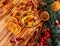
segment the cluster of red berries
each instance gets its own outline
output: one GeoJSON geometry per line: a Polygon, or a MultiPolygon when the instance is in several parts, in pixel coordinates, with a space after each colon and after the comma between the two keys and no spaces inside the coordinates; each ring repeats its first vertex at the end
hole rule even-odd
{"type": "Polygon", "coordinates": [[[56,25],[59,26],[60,26],[60,24],[58,20],[56,20],[56,25]]]}
{"type": "Polygon", "coordinates": [[[47,28],[45,32],[43,34],[45,35],[40,37],[40,42],[36,45],[39,46],[49,46],[47,40],[48,42],[48,40],[50,37],[50,28],[47,28]]]}

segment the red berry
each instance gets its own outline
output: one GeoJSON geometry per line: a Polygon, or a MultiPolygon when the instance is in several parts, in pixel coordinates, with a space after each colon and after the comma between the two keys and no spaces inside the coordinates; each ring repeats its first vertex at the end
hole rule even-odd
{"type": "Polygon", "coordinates": [[[49,32],[45,32],[45,35],[48,40],[50,37],[50,33],[49,32]]]}
{"type": "Polygon", "coordinates": [[[44,41],[44,45],[48,44],[46,43],[48,42],[44,41]]]}
{"type": "Polygon", "coordinates": [[[41,42],[44,42],[44,36],[41,40],[41,42]]]}
{"type": "Polygon", "coordinates": [[[56,19],[56,23],[59,23],[58,19],[57,21],[56,19]]]}
{"type": "Polygon", "coordinates": [[[57,19],[56,21],[56,25],[60,25],[59,21],[57,19]]]}
{"type": "Polygon", "coordinates": [[[60,23],[59,25],[56,25],[60,27],[60,23]]]}
{"type": "Polygon", "coordinates": [[[60,25],[60,23],[56,23],[56,25],[60,25]]]}
{"type": "Polygon", "coordinates": [[[47,28],[48,31],[50,31],[50,28],[47,28]]]}
{"type": "Polygon", "coordinates": [[[40,46],[40,43],[38,43],[37,46],[40,46]]]}
{"type": "Polygon", "coordinates": [[[47,34],[46,38],[47,37],[48,40],[50,38],[50,34],[47,34]]]}
{"type": "Polygon", "coordinates": [[[43,46],[43,44],[44,43],[40,42],[40,46],[43,46]]]}
{"type": "Polygon", "coordinates": [[[56,25],[59,26],[60,26],[60,22],[59,24],[56,25]]]}
{"type": "Polygon", "coordinates": [[[45,40],[47,40],[47,37],[44,37],[45,40]]]}

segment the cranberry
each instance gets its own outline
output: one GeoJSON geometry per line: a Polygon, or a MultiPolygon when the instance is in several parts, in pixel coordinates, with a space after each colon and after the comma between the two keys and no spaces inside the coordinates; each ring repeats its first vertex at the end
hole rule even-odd
{"type": "Polygon", "coordinates": [[[50,31],[50,28],[47,28],[48,31],[50,31]]]}
{"type": "Polygon", "coordinates": [[[37,46],[40,46],[40,43],[38,43],[37,46]]]}

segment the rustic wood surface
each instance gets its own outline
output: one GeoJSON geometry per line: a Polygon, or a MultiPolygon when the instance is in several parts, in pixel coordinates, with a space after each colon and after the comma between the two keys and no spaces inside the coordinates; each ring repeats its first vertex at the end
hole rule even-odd
{"type": "Polygon", "coordinates": [[[11,32],[8,31],[6,27],[7,23],[6,22],[11,13],[11,12],[14,8],[21,0],[8,0],[10,1],[6,0],[0,0],[0,46],[15,46],[10,44],[10,40],[13,36],[11,32]]]}
{"type": "MultiPolygon", "coordinates": [[[[10,31],[8,31],[6,26],[7,26],[7,23],[6,23],[10,15],[16,10],[16,6],[19,5],[20,2],[22,2],[23,0],[0,0],[0,46],[20,46],[20,45],[18,45],[19,44],[19,42],[17,44],[14,45],[14,44],[11,44],[10,40],[13,38],[13,34],[10,31]]],[[[26,29],[23,29],[23,33],[20,33],[24,35],[21,35],[22,37],[25,37],[26,32],[28,32],[27,35],[28,33],[32,33],[28,31],[28,30],[31,30],[32,31],[32,30],[35,30],[36,27],[34,29],[31,28],[31,29],[27,29],[27,31],[24,31],[24,30],[26,30],[26,29]],[[24,33],[24,34],[23,33],[24,33]]],[[[30,37],[26,40],[24,44],[26,44],[31,37],[30,37]]],[[[33,35],[33,33],[31,35],[33,35]]],[[[59,44],[58,46],[60,46],[59,44]]],[[[22,46],[22,45],[21,45],[22,46]]]]}

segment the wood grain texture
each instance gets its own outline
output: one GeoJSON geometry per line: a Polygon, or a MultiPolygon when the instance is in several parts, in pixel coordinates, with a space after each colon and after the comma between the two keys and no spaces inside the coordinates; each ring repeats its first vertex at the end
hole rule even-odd
{"type": "MultiPolygon", "coordinates": [[[[41,31],[42,28],[43,22],[41,22],[41,20],[40,20],[41,18],[39,16],[41,13],[43,11],[42,8],[39,10],[39,8],[40,6],[39,5],[40,5],[42,6],[46,4],[42,2],[42,0],[40,0],[38,1],[38,0],[31,0],[33,4],[29,4],[30,2],[27,1],[30,1],[30,0],[0,0],[0,46],[33,46],[35,38],[37,38],[37,34],[38,32],[41,31]],[[38,18],[38,21],[39,23],[37,24],[37,26],[34,26],[33,28],[27,28],[27,27],[25,27],[25,25],[21,24],[21,21],[22,19],[21,18],[26,11],[30,11],[35,14],[34,14],[38,18]],[[9,17],[11,19],[10,16],[16,17],[15,18],[19,18],[19,19],[17,19],[19,21],[19,23],[18,22],[15,23],[15,22],[14,23],[17,24],[18,23],[19,26],[21,26],[21,31],[17,35],[13,34],[13,32],[10,31],[10,30],[8,30],[8,28],[7,28],[7,20],[9,20],[9,17]],[[22,8],[23,10],[21,10],[22,8]],[[20,17],[19,15],[21,15],[20,17]],[[37,27],[39,27],[39,29],[37,27]],[[38,3],[38,2],[40,2],[38,3]],[[35,4],[33,5],[33,4],[35,4]],[[23,3],[24,2],[24,3],[23,3]],[[28,3],[27,2],[28,2],[28,3]],[[27,4],[26,4],[27,3],[27,4]],[[40,3],[40,4],[39,4],[40,3]],[[38,4],[39,4],[39,5],[38,4]],[[22,5],[22,6],[21,6],[22,5]],[[29,6],[28,6],[29,5],[29,6]],[[39,7],[38,6],[39,6],[39,7]],[[33,10],[32,9],[33,9],[33,10]],[[37,9],[38,9],[38,10],[37,9]],[[31,10],[32,10],[32,11],[31,10]],[[22,26],[23,25],[23,26],[22,26]],[[40,30],[39,30],[40,29],[40,30]],[[39,30],[39,31],[38,31],[39,30]]],[[[58,46],[60,46],[60,42],[58,43],[58,46]]],[[[25,17],[25,16],[24,16],[25,17]]],[[[36,22],[37,23],[37,22],[36,22]]]]}
{"type": "Polygon", "coordinates": [[[0,0],[0,46],[13,46],[13,45],[11,45],[10,40],[13,36],[11,36],[13,34],[10,31],[7,30],[6,25],[8,24],[6,22],[9,17],[11,15],[12,12],[11,12],[18,3],[18,2],[20,2],[20,0],[18,0],[16,1],[16,0],[9,0],[9,1],[8,0],[0,0]],[[6,4],[4,4],[5,2],[6,4]],[[8,2],[7,1],[8,1],[8,2]],[[6,2],[7,2],[7,3],[6,2]]]}

